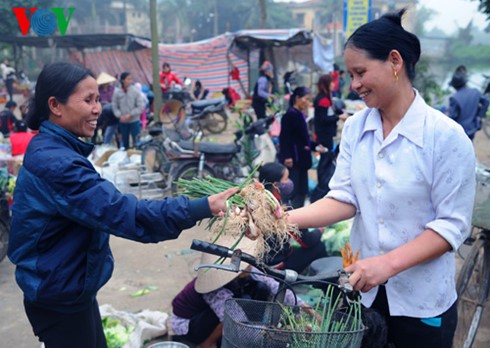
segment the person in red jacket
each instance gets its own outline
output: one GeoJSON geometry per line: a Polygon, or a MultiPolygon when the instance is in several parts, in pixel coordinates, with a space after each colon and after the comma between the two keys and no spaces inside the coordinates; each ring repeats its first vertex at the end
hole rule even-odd
{"type": "Polygon", "coordinates": [[[28,145],[31,140],[35,134],[27,131],[27,124],[23,121],[17,121],[15,126],[14,131],[10,136],[11,148],[12,156],[23,155],[26,151],[28,145]]]}
{"type": "Polygon", "coordinates": [[[162,71],[159,76],[160,76],[160,84],[162,91],[162,93],[167,91],[168,90],[176,84],[183,86],[183,82],[172,72],[171,73],[171,68],[169,63],[164,62],[162,66],[162,71]]]}

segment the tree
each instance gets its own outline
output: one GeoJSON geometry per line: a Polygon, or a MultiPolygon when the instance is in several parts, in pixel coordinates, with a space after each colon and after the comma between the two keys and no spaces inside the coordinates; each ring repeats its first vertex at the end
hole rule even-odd
{"type": "Polygon", "coordinates": [[[479,5],[479,11],[487,15],[487,19],[489,22],[489,23],[486,28],[485,31],[490,32],[490,0],[479,0],[480,4],[479,5]]]}
{"type": "Polygon", "coordinates": [[[423,6],[417,11],[416,20],[415,18],[414,32],[415,34],[420,37],[425,36],[426,33],[425,24],[430,22],[436,12],[432,9],[429,9],[424,6],[423,6]]]}
{"type": "Polygon", "coordinates": [[[259,4],[260,14],[260,28],[266,28],[267,18],[267,9],[266,0],[258,0],[259,4]]]}
{"type": "Polygon", "coordinates": [[[431,60],[427,58],[422,57],[417,65],[417,73],[414,81],[414,85],[419,91],[426,102],[430,105],[437,108],[444,105],[444,98],[451,92],[447,89],[442,88],[440,84],[436,82],[436,78],[431,72],[430,66],[431,64],[431,60]]]}
{"type": "Polygon", "coordinates": [[[184,1],[174,0],[161,0],[160,15],[165,25],[164,35],[161,36],[164,41],[169,42],[173,42],[176,37],[180,37],[185,41],[206,39],[227,32],[232,32],[244,29],[271,28],[290,28],[291,24],[291,14],[287,7],[281,3],[277,3],[271,0],[263,0],[267,17],[264,25],[262,15],[261,6],[258,6],[258,0],[242,0],[238,2],[226,0],[207,1],[197,0],[188,0],[184,1]]]}

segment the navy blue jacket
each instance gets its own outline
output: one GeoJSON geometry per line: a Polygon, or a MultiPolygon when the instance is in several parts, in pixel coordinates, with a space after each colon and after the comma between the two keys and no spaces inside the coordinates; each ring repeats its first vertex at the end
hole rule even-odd
{"type": "Polygon", "coordinates": [[[294,166],[305,169],[311,168],[312,164],[311,152],[316,144],[311,141],[304,114],[300,111],[292,107],[291,106],[281,119],[281,130],[279,138],[280,145],[279,158],[280,162],[283,163],[285,159],[292,158],[294,166]]]}
{"type": "Polygon", "coordinates": [[[464,129],[466,133],[471,139],[477,131],[481,128],[481,118],[485,117],[486,112],[489,106],[489,102],[487,98],[482,95],[476,88],[470,88],[465,86],[461,88],[454,94],[450,98],[449,116],[461,125],[464,129]]]}
{"type": "Polygon", "coordinates": [[[112,277],[113,259],[109,244],[109,234],[145,243],[153,243],[178,237],[182,230],[192,227],[199,220],[212,215],[206,198],[191,201],[187,197],[169,198],[153,201],[139,200],[133,195],[120,193],[114,185],[100,176],[86,157],[91,153],[93,146],[82,141],[65,129],[45,120],[41,126],[40,133],[31,140],[16,182],[8,254],[9,258],[16,266],[16,279],[24,294],[25,300],[32,304],[64,312],[76,311],[92,303],[98,290],[112,277]]]}

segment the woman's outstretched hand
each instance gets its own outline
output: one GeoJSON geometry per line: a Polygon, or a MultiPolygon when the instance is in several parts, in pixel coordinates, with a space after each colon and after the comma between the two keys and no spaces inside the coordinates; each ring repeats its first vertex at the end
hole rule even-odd
{"type": "Polygon", "coordinates": [[[208,201],[210,208],[211,212],[214,216],[218,216],[226,211],[226,206],[225,204],[227,199],[237,192],[239,188],[238,187],[234,187],[229,189],[228,189],[218,194],[215,194],[208,197],[208,201]]]}

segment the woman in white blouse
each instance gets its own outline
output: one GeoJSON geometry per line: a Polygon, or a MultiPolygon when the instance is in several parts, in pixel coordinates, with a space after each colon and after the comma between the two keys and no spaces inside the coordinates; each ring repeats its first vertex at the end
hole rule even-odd
{"type": "Polygon", "coordinates": [[[351,237],[353,250],[360,250],[360,260],[345,269],[351,273],[350,282],[356,290],[362,291],[363,304],[383,314],[387,321],[389,340],[397,347],[450,347],[457,321],[455,281],[455,251],[469,234],[475,190],[475,157],[472,143],[458,124],[426,104],[412,84],[415,74],[415,66],[420,56],[420,42],[416,36],[404,30],[401,24],[402,12],[386,15],[362,26],[354,32],[345,45],[344,61],[352,81],[352,87],[369,107],[348,119],[344,126],[336,171],[329,185],[331,190],[326,197],[309,206],[289,212],[289,220],[302,228],[325,226],[355,216],[351,237]]]}

